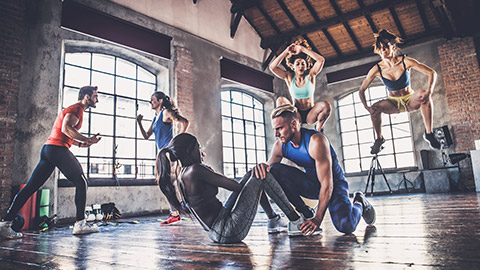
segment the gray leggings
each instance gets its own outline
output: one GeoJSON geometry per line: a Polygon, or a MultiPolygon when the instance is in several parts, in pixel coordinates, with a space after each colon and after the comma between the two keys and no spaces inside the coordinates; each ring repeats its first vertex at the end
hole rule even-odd
{"type": "MultiPolygon", "coordinates": [[[[256,214],[262,190],[267,193],[287,216],[294,212],[294,210],[287,198],[281,187],[271,173],[267,173],[267,177],[263,180],[257,178],[253,176],[249,179],[239,193],[233,193],[229,198],[208,231],[208,235],[211,240],[218,243],[234,243],[242,241],[247,235],[256,214]]],[[[243,177],[250,177],[250,172],[243,177]]]]}

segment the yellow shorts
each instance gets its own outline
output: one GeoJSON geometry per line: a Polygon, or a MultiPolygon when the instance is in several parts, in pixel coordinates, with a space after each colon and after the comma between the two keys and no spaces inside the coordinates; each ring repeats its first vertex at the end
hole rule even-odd
{"type": "Polygon", "coordinates": [[[407,111],[407,107],[409,103],[413,93],[412,93],[407,94],[407,95],[399,97],[387,96],[387,99],[393,103],[398,109],[400,112],[404,112],[407,111]]]}

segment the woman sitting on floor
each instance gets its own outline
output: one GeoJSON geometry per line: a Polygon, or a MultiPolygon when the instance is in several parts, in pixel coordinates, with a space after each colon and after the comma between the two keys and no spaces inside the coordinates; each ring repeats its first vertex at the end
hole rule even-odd
{"type": "Polygon", "coordinates": [[[300,232],[299,226],[305,221],[293,209],[280,186],[270,173],[264,180],[251,176],[251,172],[247,173],[239,183],[215,172],[210,168],[202,163],[202,155],[198,141],[192,134],[183,133],[176,136],[167,147],[160,151],[157,160],[157,180],[161,190],[166,196],[171,205],[181,212],[189,211],[199,222],[206,231],[212,241],[220,243],[233,243],[242,241],[247,235],[256,214],[261,192],[265,191],[276,203],[290,221],[289,226],[289,234],[300,232]],[[233,191],[224,206],[216,196],[218,192],[218,186],[233,191]],[[171,163],[178,160],[180,167],[174,174],[176,178],[171,175],[171,164],[171,163]]]}

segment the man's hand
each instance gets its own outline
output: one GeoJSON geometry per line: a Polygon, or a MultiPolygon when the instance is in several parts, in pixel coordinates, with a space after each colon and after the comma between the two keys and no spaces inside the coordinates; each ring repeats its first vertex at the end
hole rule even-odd
{"type": "Polygon", "coordinates": [[[313,234],[318,227],[320,226],[321,222],[322,221],[317,221],[314,216],[314,218],[305,221],[300,227],[302,234],[307,236],[313,234]]]}
{"type": "Polygon", "coordinates": [[[271,171],[270,170],[270,166],[268,164],[264,163],[259,163],[261,164],[257,164],[253,169],[254,176],[259,179],[265,179],[267,172],[271,171]]]}
{"type": "Polygon", "coordinates": [[[139,114],[136,119],[138,121],[136,122],[141,122],[143,119],[143,115],[141,114],[139,114]]]}
{"type": "Polygon", "coordinates": [[[98,143],[99,140],[100,142],[101,137],[99,135],[101,134],[97,133],[97,134],[87,139],[88,140],[84,143],[89,146],[86,147],[93,145],[91,144],[94,144],[98,143]]]}

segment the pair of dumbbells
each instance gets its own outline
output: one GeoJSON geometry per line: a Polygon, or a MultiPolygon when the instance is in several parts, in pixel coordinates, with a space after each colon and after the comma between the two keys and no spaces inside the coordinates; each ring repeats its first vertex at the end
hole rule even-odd
{"type": "Polygon", "coordinates": [[[85,217],[88,222],[95,221],[100,221],[103,219],[104,215],[101,209],[101,205],[99,204],[92,204],[94,205],[89,206],[91,205],[86,206],[85,211],[85,217]]]}

